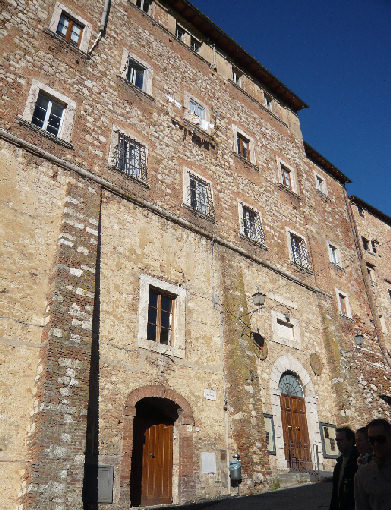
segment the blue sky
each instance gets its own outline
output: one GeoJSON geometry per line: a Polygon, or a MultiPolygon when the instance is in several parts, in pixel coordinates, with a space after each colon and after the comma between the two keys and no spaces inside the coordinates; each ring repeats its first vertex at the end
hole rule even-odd
{"type": "Polygon", "coordinates": [[[391,216],[391,161],[389,152],[391,136],[391,0],[205,0],[191,0],[193,4],[210,18],[305,102],[311,107],[299,113],[304,139],[350,178],[354,183],[347,185],[348,193],[356,195],[391,216]]]}

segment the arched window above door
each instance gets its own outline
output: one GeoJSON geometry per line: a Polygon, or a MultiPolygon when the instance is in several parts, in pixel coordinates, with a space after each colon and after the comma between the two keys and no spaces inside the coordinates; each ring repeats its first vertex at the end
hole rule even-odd
{"type": "Polygon", "coordinates": [[[278,387],[282,394],[299,397],[303,397],[304,396],[302,387],[299,380],[297,376],[290,372],[285,372],[281,377],[278,387]]]}

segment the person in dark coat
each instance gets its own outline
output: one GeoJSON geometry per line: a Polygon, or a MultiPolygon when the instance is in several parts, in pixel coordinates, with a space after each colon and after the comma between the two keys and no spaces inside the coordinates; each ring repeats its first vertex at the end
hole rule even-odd
{"type": "Polygon", "coordinates": [[[333,477],[333,485],[332,496],[329,510],[355,510],[354,487],[354,478],[358,467],[357,464],[358,452],[355,446],[355,433],[348,427],[336,428],[336,440],[338,448],[341,453],[334,468],[333,477]]]}

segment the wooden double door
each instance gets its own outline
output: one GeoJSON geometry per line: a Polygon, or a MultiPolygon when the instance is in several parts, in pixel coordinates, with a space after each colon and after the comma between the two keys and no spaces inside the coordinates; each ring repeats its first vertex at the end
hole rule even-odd
{"type": "Polygon", "coordinates": [[[156,420],[141,418],[136,418],[134,426],[134,445],[132,459],[131,490],[131,498],[132,506],[148,506],[172,503],[172,480],[173,458],[173,424],[166,421],[162,423],[156,423],[156,420]]]}
{"type": "Polygon", "coordinates": [[[293,470],[306,471],[312,468],[310,444],[306,416],[306,411],[304,398],[285,394],[281,394],[280,398],[282,423],[283,431],[285,456],[287,461],[287,466],[293,470]]]}

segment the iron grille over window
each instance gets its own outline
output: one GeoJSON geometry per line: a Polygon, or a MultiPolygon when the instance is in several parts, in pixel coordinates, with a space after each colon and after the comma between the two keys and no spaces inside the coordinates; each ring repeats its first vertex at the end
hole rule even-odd
{"type": "Polygon", "coordinates": [[[83,26],[75,21],[71,18],[64,12],[63,12],[60,17],[56,32],[68,42],[74,46],[79,47],[81,41],[81,37],[83,29],[83,26]]]}
{"type": "Polygon", "coordinates": [[[308,253],[306,248],[306,244],[304,240],[298,236],[291,234],[291,243],[292,259],[295,264],[304,268],[308,269],[310,266],[308,253]]]}
{"type": "Polygon", "coordinates": [[[129,177],[132,177],[138,180],[146,182],[147,178],[147,164],[146,147],[135,140],[119,132],[118,140],[116,164],[116,168],[129,177]]]}
{"type": "Polygon", "coordinates": [[[191,208],[203,214],[203,215],[212,217],[214,214],[210,184],[195,176],[190,173],[189,186],[189,204],[191,208]]]}
{"type": "Polygon", "coordinates": [[[128,60],[128,67],[126,76],[126,80],[133,85],[137,86],[140,90],[144,90],[145,78],[146,72],[146,68],[134,60],[130,58],[128,60]]]}
{"type": "Polygon", "coordinates": [[[174,297],[161,292],[160,290],[150,287],[149,292],[148,322],[147,325],[147,339],[155,341],[162,344],[169,345],[171,344],[172,331],[173,325],[174,303],[175,298],[174,297]]]}
{"type": "Polygon", "coordinates": [[[264,233],[261,222],[259,213],[247,207],[243,206],[243,232],[246,237],[261,244],[265,244],[265,240],[264,233]]]}
{"type": "Polygon", "coordinates": [[[51,134],[57,137],[60,129],[65,106],[52,99],[51,97],[40,91],[36,102],[34,112],[32,118],[32,123],[51,134]]]}

